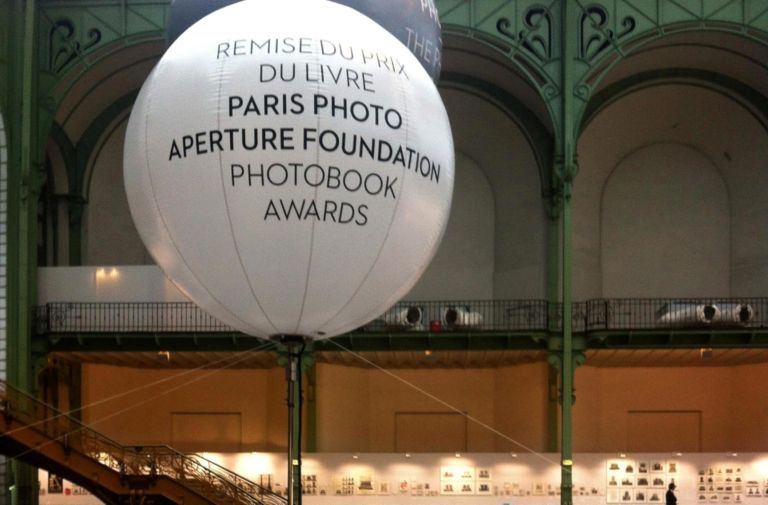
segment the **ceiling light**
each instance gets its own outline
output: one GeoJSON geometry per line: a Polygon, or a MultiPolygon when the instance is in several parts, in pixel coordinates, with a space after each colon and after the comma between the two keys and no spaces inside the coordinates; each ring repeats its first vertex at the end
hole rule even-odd
{"type": "Polygon", "coordinates": [[[407,452],[406,451],[405,456],[406,458],[410,458],[412,457],[411,453],[407,452]]]}
{"type": "Polygon", "coordinates": [[[456,452],[455,455],[456,458],[460,458],[461,457],[461,453],[460,452],[456,452]]]}

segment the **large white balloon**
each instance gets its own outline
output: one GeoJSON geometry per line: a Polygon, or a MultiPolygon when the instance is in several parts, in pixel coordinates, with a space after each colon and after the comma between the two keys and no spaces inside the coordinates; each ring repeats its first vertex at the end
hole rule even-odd
{"type": "Polygon", "coordinates": [[[448,118],[436,88],[418,61],[398,40],[368,18],[345,6],[321,0],[261,0],[236,3],[209,15],[186,31],[167,51],[142,88],[130,118],[125,144],[125,184],[132,215],[145,245],[169,278],[196,303],[220,320],[248,334],[265,337],[287,333],[323,339],[351,330],[378,316],[411,289],[435,253],[448,220],[454,177],[453,146],[448,118]]]}

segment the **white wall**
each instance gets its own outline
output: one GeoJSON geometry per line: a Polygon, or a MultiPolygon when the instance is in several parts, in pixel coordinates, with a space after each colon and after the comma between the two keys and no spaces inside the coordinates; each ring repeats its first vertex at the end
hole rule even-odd
{"type": "Polygon", "coordinates": [[[635,91],[606,106],[587,126],[578,142],[580,170],[573,191],[574,257],[574,299],[581,300],[604,296],[763,296],[768,288],[768,174],[764,163],[768,156],[768,133],[749,111],[724,94],[698,86],[663,84],[635,91]]]}
{"type": "Polygon", "coordinates": [[[37,303],[41,305],[56,302],[189,302],[188,298],[171,283],[157,266],[150,265],[146,266],[62,267],[42,267],[38,269],[38,298],[37,303]]]}
{"type": "Polygon", "coordinates": [[[678,144],[662,143],[644,147],[630,154],[617,165],[605,184],[601,208],[602,250],[602,294],[606,297],[677,297],[716,296],[729,293],[730,237],[729,222],[729,201],[726,187],[715,166],[696,149],[678,144]]]}
{"type": "Polygon", "coordinates": [[[425,273],[406,298],[412,300],[459,299],[480,300],[493,298],[494,267],[494,234],[495,230],[494,197],[488,180],[479,165],[461,152],[457,152],[455,190],[448,225],[439,250],[425,273]]]}
{"type": "MultiPolygon", "coordinates": [[[[482,176],[488,182],[474,181],[474,186],[456,185],[455,197],[459,200],[457,212],[471,213],[473,217],[467,217],[465,223],[480,222],[489,213],[488,204],[483,198],[492,199],[493,213],[493,297],[498,299],[515,298],[543,298],[545,294],[546,264],[546,222],[538,167],[531,147],[518,125],[498,107],[472,94],[452,90],[440,90],[451,120],[455,147],[459,157],[459,170],[464,168],[470,177],[475,171],[466,170],[469,160],[482,171],[482,176]],[[479,191],[478,183],[488,187],[490,195],[485,190],[479,191]],[[458,194],[467,191],[467,197],[458,194]]],[[[456,239],[466,243],[473,240],[473,236],[452,234],[441,247],[452,247],[456,239]]],[[[476,265],[486,260],[474,258],[476,265]]],[[[488,270],[480,270],[480,275],[485,276],[488,270]]]]}
{"type": "Polygon", "coordinates": [[[131,217],[123,182],[123,148],[127,116],[107,139],[102,139],[103,145],[94,162],[88,195],[88,202],[85,215],[85,228],[84,265],[145,265],[154,263],[144,247],[131,217]]]}

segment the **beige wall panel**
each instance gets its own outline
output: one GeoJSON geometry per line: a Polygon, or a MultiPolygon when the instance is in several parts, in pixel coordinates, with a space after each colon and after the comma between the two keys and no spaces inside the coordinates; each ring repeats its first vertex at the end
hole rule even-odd
{"type": "Polygon", "coordinates": [[[733,450],[745,452],[750,451],[768,451],[768,364],[761,364],[740,366],[733,369],[732,380],[734,391],[725,401],[730,409],[733,422],[733,450]]]}
{"type": "MultiPolygon", "coordinates": [[[[595,368],[584,366],[576,371],[576,403],[574,407],[574,452],[641,451],[639,447],[628,447],[632,426],[629,413],[639,411],[701,411],[701,451],[732,451],[735,443],[734,432],[748,428],[752,422],[743,420],[764,418],[764,408],[755,406],[742,411],[742,415],[737,417],[731,405],[731,399],[740,398],[745,384],[733,380],[733,367],[667,368],[595,368]]],[[[641,452],[658,450],[679,451],[679,442],[673,430],[660,433],[656,446],[641,452]]],[[[753,431],[750,435],[765,438],[759,431],[753,431]]],[[[764,393],[755,401],[765,401],[768,395],[764,393]]]]}
{"type": "Polygon", "coordinates": [[[277,450],[281,448],[287,449],[288,443],[288,427],[287,386],[285,372],[283,368],[276,367],[262,372],[266,374],[265,401],[263,416],[265,418],[266,436],[266,445],[277,450]]]}
{"type": "MultiPolygon", "coordinates": [[[[404,411],[413,412],[426,412],[445,411],[449,409],[443,402],[460,411],[464,412],[490,426],[494,425],[495,392],[494,371],[490,369],[456,369],[452,370],[396,370],[392,371],[401,381],[379,370],[371,370],[369,378],[370,386],[368,399],[370,420],[369,445],[371,452],[390,452],[395,450],[395,413],[404,411]],[[405,384],[416,386],[419,390],[405,384]]],[[[492,432],[471,421],[468,425],[467,440],[467,451],[486,452],[493,450],[494,437],[492,432]]]]}
{"type": "Polygon", "coordinates": [[[370,395],[369,380],[370,370],[362,368],[317,364],[317,451],[322,452],[359,452],[374,451],[369,442],[369,425],[372,421],[369,415],[373,404],[387,399],[370,395]]]}
{"type": "Polygon", "coordinates": [[[701,448],[701,411],[628,411],[627,452],[662,452],[669,451],[671,440],[675,451],[686,452],[699,452],[701,448]]]}
{"type": "Polygon", "coordinates": [[[223,452],[238,452],[242,450],[242,424],[241,413],[198,413],[172,412],[171,417],[171,446],[180,451],[188,452],[201,450],[223,452]]]}
{"type": "MultiPolygon", "coordinates": [[[[97,430],[123,444],[135,445],[168,444],[173,438],[173,413],[206,414],[221,412],[240,415],[242,419],[242,451],[276,449],[269,442],[266,411],[268,407],[267,374],[266,370],[152,370],[100,365],[84,365],[83,370],[83,405],[98,404],[84,410],[83,419],[97,430]]],[[[207,446],[202,443],[193,450],[208,450],[207,446]]],[[[207,429],[205,423],[200,429],[207,429]]]]}
{"type": "Polygon", "coordinates": [[[494,436],[494,451],[503,452],[526,452],[520,444],[537,451],[546,450],[547,418],[547,395],[548,365],[544,363],[533,363],[495,369],[495,421],[492,426],[504,436],[494,436]]]}
{"type": "Polygon", "coordinates": [[[465,451],[467,447],[467,429],[468,419],[464,415],[454,412],[395,412],[395,452],[446,452],[465,451]]]}

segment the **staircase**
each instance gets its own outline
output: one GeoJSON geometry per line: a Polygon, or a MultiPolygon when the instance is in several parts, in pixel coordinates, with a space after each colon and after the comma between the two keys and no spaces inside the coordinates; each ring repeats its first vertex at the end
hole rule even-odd
{"type": "Polygon", "coordinates": [[[118,505],[137,503],[162,505],[167,504],[206,505],[287,505],[287,500],[235,473],[195,454],[183,454],[167,446],[124,446],[93,430],[74,419],[0,381],[0,454],[49,470],[86,489],[106,503],[118,505]]]}

